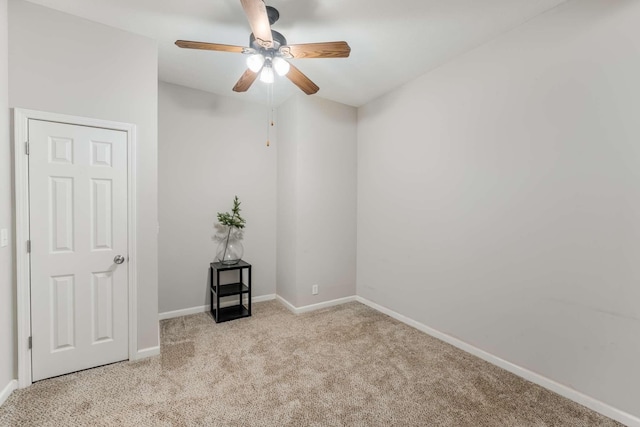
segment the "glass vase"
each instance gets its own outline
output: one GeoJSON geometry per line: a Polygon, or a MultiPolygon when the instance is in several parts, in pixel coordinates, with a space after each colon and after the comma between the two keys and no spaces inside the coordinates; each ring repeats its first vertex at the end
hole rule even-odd
{"type": "Polygon", "coordinates": [[[232,265],[236,264],[240,261],[242,257],[244,252],[244,248],[240,240],[240,239],[230,236],[222,240],[218,246],[216,253],[216,260],[221,263],[225,265],[232,265]]]}

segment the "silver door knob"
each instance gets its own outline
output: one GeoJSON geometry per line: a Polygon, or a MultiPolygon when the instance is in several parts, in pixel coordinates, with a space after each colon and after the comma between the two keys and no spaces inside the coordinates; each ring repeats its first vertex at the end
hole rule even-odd
{"type": "Polygon", "coordinates": [[[125,257],[121,255],[118,255],[114,257],[114,262],[117,264],[121,264],[125,261],[125,257]]]}

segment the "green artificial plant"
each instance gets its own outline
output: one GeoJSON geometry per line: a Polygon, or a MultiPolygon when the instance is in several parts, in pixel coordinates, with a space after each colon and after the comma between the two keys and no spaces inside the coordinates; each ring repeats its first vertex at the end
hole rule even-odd
{"type": "Polygon", "coordinates": [[[223,225],[229,227],[235,227],[242,230],[245,226],[246,221],[241,217],[240,212],[241,211],[240,206],[241,203],[236,195],[233,202],[233,207],[231,213],[227,212],[222,213],[218,212],[217,215],[218,221],[223,225]]]}
{"type": "Polygon", "coordinates": [[[229,212],[217,213],[217,218],[220,224],[219,231],[226,231],[227,233],[226,238],[222,237],[218,237],[218,241],[224,239],[226,242],[222,259],[224,260],[226,255],[230,235],[234,228],[238,230],[235,235],[236,238],[241,239],[243,234],[240,230],[244,229],[246,222],[244,218],[240,215],[240,205],[241,203],[236,195],[233,202],[233,207],[230,214],[229,212]]]}

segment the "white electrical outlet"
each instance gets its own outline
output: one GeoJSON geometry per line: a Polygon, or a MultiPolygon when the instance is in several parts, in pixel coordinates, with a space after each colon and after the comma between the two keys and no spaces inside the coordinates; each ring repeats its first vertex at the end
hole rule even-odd
{"type": "Polygon", "coordinates": [[[317,295],[318,293],[318,286],[317,284],[312,286],[312,295],[317,295]]]}

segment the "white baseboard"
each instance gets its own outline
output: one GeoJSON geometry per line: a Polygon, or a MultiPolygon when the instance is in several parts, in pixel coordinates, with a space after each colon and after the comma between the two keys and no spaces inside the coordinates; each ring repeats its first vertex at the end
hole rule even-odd
{"type": "Polygon", "coordinates": [[[268,294],[266,295],[254,297],[252,299],[252,303],[264,302],[265,301],[275,300],[276,298],[276,294],[268,294]]]}
{"type": "Polygon", "coordinates": [[[160,342],[161,344],[160,326],[158,322],[158,328],[157,332],[158,338],[158,345],[139,350],[138,350],[130,360],[138,360],[159,355],[161,351],[160,342]]]}
{"type": "MultiPolygon", "coordinates": [[[[207,312],[210,310],[210,305],[206,305],[193,307],[184,309],[165,312],[159,314],[159,320],[164,320],[172,318],[207,312]]],[[[276,294],[269,294],[260,296],[252,297],[252,304],[276,299],[276,294]]],[[[231,302],[222,302],[221,307],[229,306],[237,303],[231,302]]]]}
{"type": "Polygon", "coordinates": [[[138,360],[150,357],[156,356],[160,354],[160,346],[152,346],[154,347],[150,347],[138,350],[135,355],[133,360],[138,360]]]}
{"type": "Polygon", "coordinates": [[[161,313],[160,312],[158,316],[159,320],[164,320],[172,318],[180,317],[205,312],[209,310],[209,305],[204,305],[202,306],[192,307],[190,308],[171,311],[161,313]]]}
{"type": "Polygon", "coordinates": [[[356,301],[356,296],[350,296],[332,300],[310,305],[300,307],[296,307],[281,296],[276,295],[276,299],[280,302],[291,311],[295,314],[300,314],[321,309],[354,301],[356,301]]]}
{"type": "Polygon", "coordinates": [[[276,295],[276,299],[288,309],[295,314],[297,314],[296,309],[297,311],[297,308],[285,299],[279,295],[276,295]]]}
{"type": "Polygon", "coordinates": [[[13,391],[17,389],[18,387],[18,381],[16,380],[11,380],[0,392],[0,406],[2,406],[9,397],[13,391]]]}
{"type": "Polygon", "coordinates": [[[364,298],[357,296],[355,300],[395,319],[443,341],[525,379],[559,394],[601,414],[620,422],[630,427],[640,427],[640,418],[623,411],[548,378],[505,360],[449,335],[429,327],[423,324],[364,298]]]}

